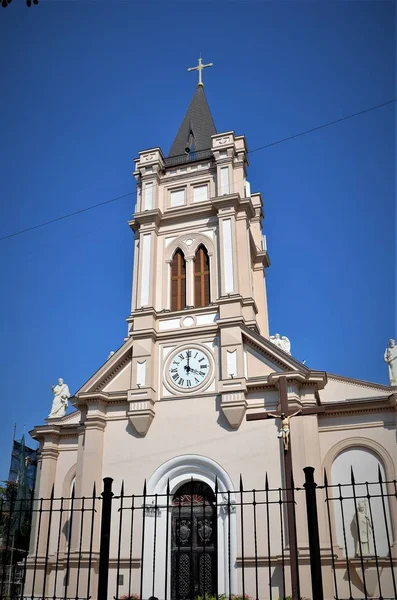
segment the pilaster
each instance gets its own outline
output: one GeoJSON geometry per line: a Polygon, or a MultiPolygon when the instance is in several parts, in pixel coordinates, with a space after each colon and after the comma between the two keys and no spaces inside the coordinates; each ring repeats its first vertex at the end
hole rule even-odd
{"type": "Polygon", "coordinates": [[[59,453],[58,447],[60,430],[59,426],[50,425],[35,429],[38,433],[37,438],[41,439],[40,460],[40,471],[39,480],[35,492],[34,512],[32,516],[32,530],[30,542],[31,546],[31,552],[36,552],[37,547],[37,556],[44,556],[46,552],[47,539],[50,523],[49,519],[50,515],[49,510],[51,502],[50,500],[53,488],[55,484],[57,464],[59,453]]]}

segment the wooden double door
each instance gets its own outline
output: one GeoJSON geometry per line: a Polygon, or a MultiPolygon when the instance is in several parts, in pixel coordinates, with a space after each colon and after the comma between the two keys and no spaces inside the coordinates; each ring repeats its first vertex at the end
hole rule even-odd
{"type": "Polygon", "coordinates": [[[171,580],[172,600],[190,600],[207,595],[216,595],[217,581],[217,511],[215,495],[210,487],[202,481],[192,481],[183,485],[178,489],[173,498],[171,525],[172,532],[171,541],[171,580]]]}

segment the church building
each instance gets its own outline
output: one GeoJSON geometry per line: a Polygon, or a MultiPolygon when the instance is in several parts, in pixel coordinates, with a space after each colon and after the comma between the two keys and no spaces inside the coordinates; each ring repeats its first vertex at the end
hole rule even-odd
{"type": "MultiPolygon", "coordinates": [[[[141,150],[135,160],[136,208],[128,224],[134,237],[134,264],[131,299],[125,341],[70,399],[75,410],[63,416],[49,418],[30,433],[40,446],[36,498],[70,499],[62,514],[50,523],[43,514],[41,539],[37,541],[38,521],[35,517],[27,585],[32,587],[32,572],[49,598],[57,587],[87,581],[82,569],[89,553],[93,573],[98,573],[100,517],[89,530],[88,499],[102,491],[104,478],[112,478],[115,497],[110,542],[108,597],[132,596],[176,599],[217,598],[223,594],[275,600],[291,595],[292,544],[298,549],[301,597],[311,598],[309,531],[307,524],[303,468],[313,467],[318,489],[317,508],[325,599],[334,598],[337,584],[340,598],[374,598],[382,595],[392,598],[397,556],[396,443],[397,388],[315,370],[297,360],[286,338],[270,336],[266,290],[270,259],[263,230],[264,210],[262,196],[248,180],[248,151],[245,136],[233,131],[217,132],[204,91],[200,58],[198,85],[168,154],[158,147],[141,150]],[[367,517],[368,540],[355,536],[352,526],[358,503],[350,491],[352,469],[367,517]],[[80,534],[74,534],[63,520],[71,509],[72,493],[76,503],[87,502],[80,534]],[[294,492],[295,532],[291,532],[289,510],[283,495],[291,483],[299,491],[294,492]],[[347,502],[327,502],[326,493],[338,498],[345,489],[347,502]],[[126,506],[132,508],[120,522],[120,502],[126,506]],[[129,533],[137,526],[136,539],[129,533]],[[379,476],[384,483],[379,494],[379,476]],[[324,471],[329,489],[324,487],[324,471]]],[[[90,596],[96,599],[100,585],[92,574],[90,596]]],[[[72,589],[66,595],[84,597],[72,589]]]]}

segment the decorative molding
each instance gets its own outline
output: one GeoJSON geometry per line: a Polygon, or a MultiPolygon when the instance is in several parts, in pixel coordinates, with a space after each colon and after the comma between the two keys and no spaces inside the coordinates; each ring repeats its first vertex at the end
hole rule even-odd
{"type": "Polygon", "coordinates": [[[155,416],[155,408],[154,391],[150,388],[145,388],[141,390],[129,390],[128,394],[129,398],[129,407],[127,413],[128,418],[136,431],[140,436],[145,436],[155,416]]]}
{"type": "Polygon", "coordinates": [[[208,253],[209,257],[215,256],[215,246],[211,237],[202,233],[192,233],[189,235],[183,233],[174,238],[165,248],[164,257],[166,263],[170,263],[176,250],[180,248],[184,254],[185,260],[193,259],[197,249],[200,245],[204,245],[208,253]],[[186,245],[186,241],[190,241],[192,242],[186,245]]]}
{"type": "Polygon", "coordinates": [[[359,447],[367,449],[376,455],[382,464],[385,470],[386,479],[391,481],[396,479],[396,474],[394,462],[386,448],[374,440],[364,436],[358,437],[349,437],[339,441],[330,448],[324,458],[322,467],[322,471],[326,471],[329,478],[329,482],[331,485],[331,468],[334,461],[340,454],[346,450],[359,447]]]}
{"type": "MultiPolygon", "coordinates": [[[[230,426],[234,429],[238,429],[244,418],[248,405],[246,398],[245,390],[223,391],[221,395],[221,409],[230,426]]],[[[225,382],[222,383],[225,387],[225,382]]]]}
{"type": "Polygon", "coordinates": [[[94,391],[97,392],[102,391],[105,386],[131,361],[132,357],[132,349],[130,348],[128,352],[124,356],[120,362],[116,364],[116,366],[109,372],[105,373],[102,379],[97,385],[94,391]]]}
{"type": "MultiPolygon", "coordinates": [[[[166,494],[168,483],[171,496],[177,491],[180,486],[193,480],[205,482],[214,492],[217,481],[218,493],[227,495],[230,491],[230,504],[236,504],[235,494],[231,491],[236,488],[227,472],[214,460],[205,456],[188,454],[176,456],[164,463],[153,472],[147,483],[147,494],[152,497],[156,494],[160,497],[166,494]]],[[[235,565],[237,548],[237,516],[234,511],[227,515],[223,509],[219,509],[217,516],[218,536],[218,593],[229,595],[229,583],[231,586],[230,593],[237,593],[237,572],[235,568],[230,571],[226,568],[228,555],[231,564],[235,565]]],[[[159,548],[166,538],[165,524],[167,522],[165,518],[162,526],[158,520],[157,533],[157,539],[160,540],[159,548]]],[[[153,547],[153,541],[154,531],[148,529],[145,541],[150,551],[153,547]]]]}
{"type": "Polygon", "coordinates": [[[396,391],[396,389],[390,386],[387,386],[382,384],[378,384],[357,379],[347,377],[329,373],[327,373],[328,379],[331,381],[340,381],[354,386],[361,387],[368,389],[382,390],[390,394],[396,391]]]}

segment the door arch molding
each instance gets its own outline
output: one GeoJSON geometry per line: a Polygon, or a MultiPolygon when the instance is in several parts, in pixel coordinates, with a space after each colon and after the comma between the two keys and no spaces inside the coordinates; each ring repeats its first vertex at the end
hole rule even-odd
{"type": "MultiPolygon", "coordinates": [[[[217,534],[218,576],[218,594],[237,594],[237,569],[236,565],[237,553],[237,517],[236,512],[231,510],[229,514],[222,505],[222,501],[227,500],[227,496],[223,497],[228,491],[231,505],[236,503],[233,484],[229,475],[222,466],[212,459],[201,455],[181,455],[170,459],[158,467],[147,481],[147,494],[151,496],[157,494],[166,494],[168,482],[171,496],[184,484],[192,480],[205,482],[214,492],[216,480],[218,488],[217,534]],[[229,523],[230,527],[230,591],[229,588],[229,572],[228,555],[229,523]]],[[[158,541],[164,533],[164,544],[165,542],[165,527],[166,519],[159,518],[157,529],[157,537],[158,541]],[[163,528],[159,529],[160,520],[163,524],[163,528]]],[[[156,585],[157,597],[164,595],[164,581],[158,571],[159,578],[156,585]]],[[[166,502],[165,498],[157,503],[161,514],[166,514],[166,502]]],[[[147,528],[147,546],[149,557],[152,544],[150,537],[150,528],[147,528]]],[[[170,507],[167,517],[170,525],[171,515],[170,507]]],[[[148,581],[148,591],[151,590],[151,582],[148,581]]]]}

